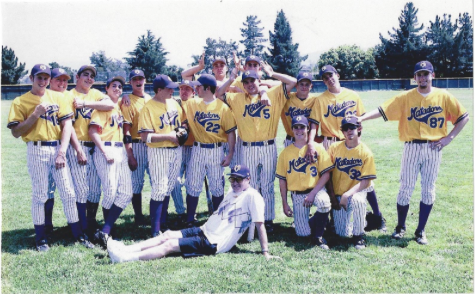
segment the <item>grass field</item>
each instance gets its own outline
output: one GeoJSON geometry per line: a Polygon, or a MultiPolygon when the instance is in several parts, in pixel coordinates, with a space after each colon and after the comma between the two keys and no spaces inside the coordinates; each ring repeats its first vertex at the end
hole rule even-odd
{"type": "MultiPolygon", "coordinates": [[[[396,200],[399,183],[399,170],[403,143],[398,141],[397,122],[385,122],[381,119],[365,122],[362,138],[374,152],[378,178],[375,185],[381,209],[387,221],[388,233],[371,232],[367,236],[367,249],[359,251],[338,239],[329,239],[331,251],[323,251],[313,247],[305,240],[297,238],[291,226],[292,219],[283,215],[277,181],[275,182],[276,200],[276,230],[269,238],[271,254],[281,256],[283,260],[266,262],[260,252],[259,242],[241,243],[231,253],[193,259],[171,258],[160,260],[112,265],[106,251],[97,248],[88,250],[74,243],[66,223],[61,204],[57,195],[53,219],[55,230],[51,250],[45,254],[36,252],[34,245],[34,231],[31,216],[31,184],[26,165],[26,145],[19,139],[14,139],[5,126],[11,101],[1,101],[2,127],[2,263],[1,284],[3,293],[129,293],[226,292],[291,292],[295,293],[338,292],[399,292],[403,293],[436,292],[473,292],[473,221],[473,90],[450,90],[469,111],[471,120],[460,135],[445,149],[437,183],[437,198],[426,229],[430,246],[421,246],[411,239],[417,225],[421,186],[416,185],[407,221],[408,235],[401,241],[391,240],[390,235],[397,221],[396,200]]],[[[128,243],[148,238],[149,228],[133,231],[133,211],[130,204],[118,220],[117,229],[118,237],[128,243]]],[[[398,92],[365,92],[359,93],[368,112],[398,92]]],[[[200,223],[205,222],[206,198],[202,194],[198,210],[200,223]]],[[[150,198],[150,187],[147,181],[144,193],[144,211],[148,216],[148,202],[150,198]]],[[[283,148],[284,130],[280,128],[278,136],[279,151],[283,148]]]]}

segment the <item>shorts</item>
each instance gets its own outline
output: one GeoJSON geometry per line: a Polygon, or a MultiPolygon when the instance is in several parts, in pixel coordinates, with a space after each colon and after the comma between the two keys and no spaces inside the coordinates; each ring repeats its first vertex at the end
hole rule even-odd
{"type": "Polygon", "coordinates": [[[212,255],[216,254],[217,248],[217,244],[211,244],[203,232],[199,227],[194,227],[181,230],[183,237],[178,240],[181,253],[184,258],[195,257],[207,255],[212,255]]]}

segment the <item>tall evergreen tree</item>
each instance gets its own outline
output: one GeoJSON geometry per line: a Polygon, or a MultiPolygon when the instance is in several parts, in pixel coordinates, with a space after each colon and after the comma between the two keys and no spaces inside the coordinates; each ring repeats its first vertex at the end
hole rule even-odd
{"type": "Polygon", "coordinates": [[[242,23],[244,27],[240,29],[241,31],[241,35],[244,39],[239,41],[245,48],[242,55],[245,57],[252,55],[258,56],[259,57],[263,57],[264,53],[264,47],[263,43],[267,41],[264,37],[263,33],[264,27],[259,27],[261,21],[257,19],[257,16],[250,15],[246,17],[246,22],[242,23]]]}
{"type": "Polygon", "coordinates": [[[347,80],[350,79],[371,79],[379,76],[372,53],[372,49],[370,49],[366,52],[356,45],[344,45],[337,48],[333,48],[326,52],[320,55],[318,63],[318,69],[328,64],[334,66],[338,71],[341,79],[347,80]]]}
{"type": "Polygon", "coordinates": [[[1,84],[4,85],[13,84],[17,84],[20,77],[28,73],[28,70],[25,71],[25,63],[18,64],[18,59],[15,54],[13,49],[9,48],[6,46],[2,46],[2,61],[1,80],[1,84]]]}
{"type": "Polygon", "coordinates": [[[282,9],[278,12],[274,27],[274,32],[269,31],[269,35],[270,45],[269,50],[270,54],[266,54],[266,59],[276,72],[284,73],[292,76],[296,76],[299,70],[301,62],[307,59],[308,55],[303,56],[301,57],[298,49],[299,43],[293,44],[292,41],[292,31],[289,23],[282,9]]]}
{"type": "Polygon", "coordinates": [[[456,21],[457,31],[454,40],[455,45],[457,49],[455,58],[456,62],[456,67],[455,65],[457,76],[468,77],[473,77],[473,24],[471,16],[467,13],[462,13],[464,14],[459,14],[459,17],[456,21]]]}
{"type": "Polygon", "coordinates": [[[412,2],[408,2],[403,9],[399,18],[399,29],[394,28],[392,33],[388,31],[389,39],[384,38],[380,33],[381,44],[379,44],[374,52],[375,56],[375,60],[381,77],[392,78],[398,78],[410,76],[412,74],[414,65],[419,61],[427,59],[427,47],[424,42],[423,35],[423,23],[419,27],[417,16],[418,9],[416,9],[412,2]]]}
{"type": "Polygon", "coordinates": [[[427,58],[434,66],[437,76],[444,77],[452,77],[455,69],[455,59],[456,49],[454,45],[454,41],[456,25],[452,24],[451,15],[444,14],[442,19],[438,15],[433,23],[431,22],[426,34],[427,43],[430,47],[430,53],[427,58]]]}
{"type": "MultiPolygon", "coordinates": [[[[219,38],[218,40],[210,38],[206,38],[206,44],[203,48],[205,55],[205,67],[203,71],[207,73],[211,73],[212,67],[212,62],[218,57],[222,57],[226,59],[229,70],[230,69],[234,68],[233,57],[232,53],[238,51],[238,45],[236,41],[230,40],[228,42],[219,38]]],[[[198,64],[201,57],[201,55],[192,55],[193,60],[194,60],[192,64],[193,66],[198,64]]]]}
{"type": "Polygon", "coordinates": [[[168,54],[162,46],[160,39],[162,38],[155,38],[154,34],[149,30],[147,30],[147,34],[143,35],[138,38],[138,42],[135,49],[127,54],[131,57],[126,57],[125,59],[132,69],[137,68],[143,70],[145,75],[148,82],[152,82],[156,75],[161,74],[166,72],[166,61],[167,63],[166,55],[168,54]]]}

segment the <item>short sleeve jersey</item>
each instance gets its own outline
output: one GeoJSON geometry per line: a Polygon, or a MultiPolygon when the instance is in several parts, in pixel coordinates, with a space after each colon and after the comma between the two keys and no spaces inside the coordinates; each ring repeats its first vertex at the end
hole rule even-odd
{"type": "Polygon", "coordinates": [[[365,110],[359,95],[354,91],[345,88],[341,88],[341,92],[336,95],[327,90],[316,98],[313,106],[309,120],[320,127],[322,135],[328,137],[336,137],[343,140],[344,136],[340,129],[341,122],[346,116],[351,115],[360,116],[364,114],[365,110]]]}
{"type": "MultiPolygon", "coordinates": [[[[152,99],[145,104],[139,116],[139,133],[146,132],[150,132],[158,134],[166,134],[172,132],[177,127],[181,126],[182,122],[186,121],[186,116],[179,104],[175,100],[170,98],[171,99],[166,99],[166,104],[152,99]]],[[[177,145],[170,141],[164,141],[160,142],[147,143],[147,147],[176,147],[177,145]]]]}
{"type": "Polygon", "coordinates": [[[282,111],[281,117],[284,128],[287,134],[292,137],[294,136],[292,130],[291,126],[292,118],[299,115],[303,115],[309,119],[313,105],[316,96],[310,96],[305,99],[299,99],[295,93],[288,93],[288,99],[285,104],[284,108],[282,111]]]}
{"type": "Polygon", "coordinates": [[[192,99],[188,99],[186,103],[182,104],[188,118],[188,124],[197,142],[206,143],[210,143],[227,142],[227,134],[237,129],[236,128],[236,123],[233,114],[227,105],[219,99],[216,99],[212,102],[208,104],[205,103],[202,98],[196,98],[192,99]]]}
{"type": "Polygon", "coordinates": [[[138,132],[138,126],[139,116],[140,112],[147,101],[151,100],[151,96],[145,93],[144,97],[137,96],[133,94],[129,94],[130,105],[122,104],[121,109],[124,119],[124,123],[130,125],[130,134],[132,137],[132,139],[140,139],[140,136],[138,132]]]}
{"type": "Polygon", "coordinates": [[[369,148],[362,142],[357,146],[351,149],[347,148],[344,141],[330,145],[328,152],[334,165],[334,169],[332,172],[332,182],[335,195],[341,195],[363,180],[368,179],[376,179],[376,171],[373,154],[369,148]]]}
{"type": "MultiPolygon", "coordinates": [[[[246,93],[246,91],[243,85],[242,80],[242,76],[238,76],[240,77],[237,77],[231,85],[232,86],[238,87],[243,93],[246,93]]],[[[261,80],[261,82],[266,82],[266,80],[261,80]]]]}
{"type": "Polygon", "coordinates": [[[242,93],[226,93],[224,101],[229,105],[234,115],[238,127],[239,137],[246,142],[256,142],[274,139],[276,137],[279,120],[281,113],[286,101],[286,89],[285,84],[271,88],[266,92],[271,102],[271,106],[266,106],[261,103],[259,95],[252,96],[242,93]]]}
{"type": "Polygon", "coordinates": [[[117,103],[111,111],[103,111],[93,110],[91,117],[90,126],[95,125],[100,127],[99,136],[100,134],[101,141],[106,142],[106,141],[119,142],[123,142],[123,118],[122,114],[117,103]]]}
{"type": "Polygon", "coordinates": [[[221,253],[229,251],[237,242],[252,222],[264,222],[264,201],[261,195],[250,186],[248,189],[239,193],[235,193],[230,189],[217,209],[204,225],[201,228],[204,234],[212,244],[217,244],[217,253],[221,253]]]}
{"type": "MultiPolygon", "coordinates": [[[[87,108],[75,109],[74,123],[74,127],[78,140],[83,141],[91,141],[88,134],[88,126],[89,126],[93,109],[86,107],[87,108]]],[[[95,89],[90,89],[87,94],[80,93],[75,89],[69,90],[69,92],[73,99],[76,98],[80,100],[91,101],[99,101],[105,98],[106,95],[99,91],[95,89]]]]}
{"type": "Polygon", "coordinates": [[[449,121],[453,124],[457,123],[469,114],[466,110],[452,94],[444,90],[433,87],[431,93],[425,97],[420,94],[416,88],[402,93],[388,100],[379,107],[380,112],[385,121],[391,120],[395,120],[399,121],[398,129],[399,131],[399,139],[402,141],[410,141],[415,139],[436,141],[447,135],[447,122],[449,121]]]}
{"type": "Polygon", "coordinates": [[[305,158],[308,146],[306,145],[300,149],[293,144],[290,145],[283,150],[279,156],[276,171],[276,177],[287,181],[287,189],[290,191],[304,191],[315,187],[320,177],[325,173],[329,171],[333,168],[333,164],[328,154],[322,146],[314,142],[313,144],[317,153],[316,161],[313,163],[308,163],[305,158]]]}
{"type": "Polygon", "coordinates": [[[47,89],[42,97],[38,96],[31,93],[31,91],[14,99],[11,105],[9,114],[7,127],[11,129],[12,128],[24,121],[33,113],[37,105],[44,103],[50,104],[45,114],[41,115],[38,119],[28,131],[22,135],[23,142],[36,141],[52,141],[61,139],[61,129],[60,122],[73,116],[72,104],[67,101],[62,93],[53,91],[47,89]]]}
{"type": "MultiPolygon", "coordinates": [[[[192,132],[189,132],[188,134],[188,138],[186,142],[185,142],[183,146],[193,146],[193,144],[195,141],[195,140],[194,136],[192,132]]],[[[176,99],[180,106],[184,109],[185,109],[185,106],[188,100],[186,101],[184,101],[179,98],[176,99]]],[[[196,99],[194,98],[189,98],[192,99],[196,99]]]]}

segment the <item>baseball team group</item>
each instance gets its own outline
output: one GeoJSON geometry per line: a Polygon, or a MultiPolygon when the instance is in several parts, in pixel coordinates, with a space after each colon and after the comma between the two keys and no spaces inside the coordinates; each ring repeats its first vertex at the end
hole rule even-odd
{"type": "Polygon", "coordinates": [[[32,184],[31,208],[37,251],[49,251],[48,240],[54,232],[52,219],[56,188],[62,201],[64,213],[75,240],[88,249],[98,245],[108,250],[112,263],[161,258],[171,254],[180,254],[185,257],[211,255],[229,251],[247,230],[249,240],[253,240],[256,229],[263,254],[267,259],[280,258],[269,254],[267,234],[274,232],[275,202],[274,180],[278,178],[283,212],[288,217],[293,217],[296,236],[309,238],[316,247],[329,250],[323,232],[350,239],[356,249],[366,248],[365,232],[375,230],[386,232],[386,222],[379,208],[375,185],[376,169],[372,151],[361,139],[363,121],[380,117],[387,121],[398,121],[399,139],[404,142],[397,207],[398,220],[392,238],[404,238],[410,201],[419,173],[421,177],[421,200],[419,206],[419,223],[414,233],[415,241],[422,245],[428,244],[425,227],[435,200],[435,186],[443,150],[459,133],[469,120],[468,112],[449,91],[433,87],[434,69],[429,61],[417,62],[413,72],[417,87],[396,95],[371,112],[366,112],[357,92],[340,86],[338,71],[331,65],[323,66],[319,71],[327,90],[319,95],[312,94],[312,74],[303,70],[295,77],[275,72],[271,66],[256,56],[248,56],[243,63],[234,55],[235,68],[228,73],[226,59],[219,57],[212,62],[212,74],[197,75],[204,67],[204,53],[198,64],[182,72],[182,82],[173,82],[167,75],[157,75],[153,81],[153,98],[145,92],[146,79],[143,70],[133,69],[128,77],[133,93],[123,95],[126,78],[117,75],[106,82],[106,94],[92,88],[97,72],[93,66],[83,65],[77,73],[75,88],[67,91],[69,76],[63,69],[36,64],[31,71],[32,90],[15,99],[11,105],[7,126],[15,138],[21,137],[27,145],[27,165],[32,184]],[[151,226],[150,239],[127,246],[115,238],[114,225],[130,201],[133,205],[135,226],[151,226]],[[196,223],[197,202],[205,184],[210,218],[199,228],[196,223]],[[146,171],[149,175],[151,188],[149,208],[150,224],[142,213],[142,193],[146,171]],[[286,132],[283,151],[278,155],[276,137],[280,120],[286,132]],[[167,219],[171,196],[177,215],[174,225],[167,219]],[[229,166],[230,189],[225,193],[225,168],[229,166]],[[96,219],[100,203],[104,222],[101,226],[96,219]],[[449,121],[455,126],[449,133],[446,126],[449,121]],[[179,88],[179,97],[172,97],[175,88],[179,88]],[[366,201],[373,211],[367,212],[366,201]],[[264,81],[263,71],[270,79],[264,81]],[[293,201],[289,206],[288,193],[293,201]]]}

